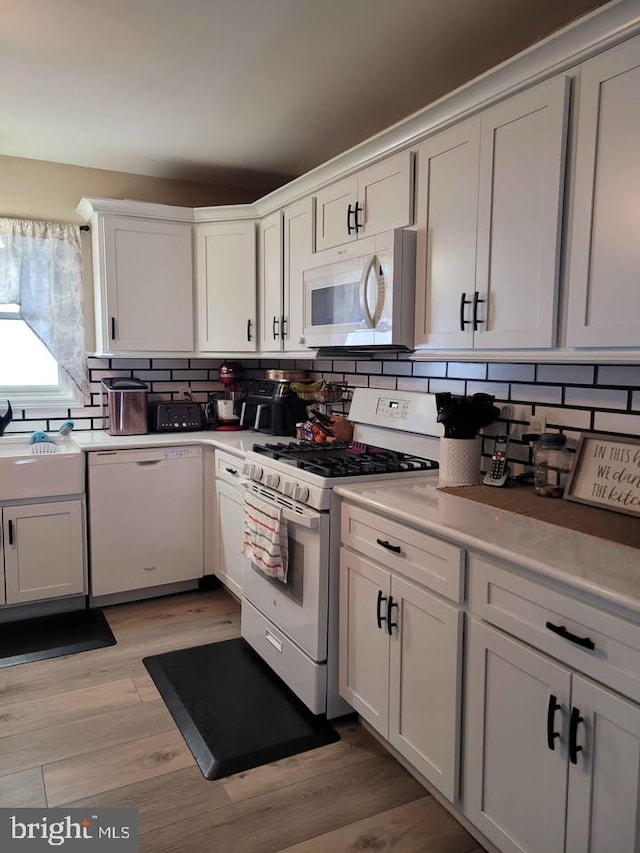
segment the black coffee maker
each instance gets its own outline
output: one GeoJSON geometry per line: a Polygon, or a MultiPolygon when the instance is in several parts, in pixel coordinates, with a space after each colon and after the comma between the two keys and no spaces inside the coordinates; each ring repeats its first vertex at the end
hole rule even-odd
{"type": "Polygon", "coordinates": [[[245,384],[245,394],[240,411],[240,426],[272,435],[295,436],[296,423],[306,420],[307,415],[305,402],[300,399],[291,388],[288,381],[265,379],[256,379],[245,384]]]}

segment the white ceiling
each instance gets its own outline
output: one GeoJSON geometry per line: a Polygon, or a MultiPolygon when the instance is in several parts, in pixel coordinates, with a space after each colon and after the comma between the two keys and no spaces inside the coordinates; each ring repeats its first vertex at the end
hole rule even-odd
{"type": "Polygon", "coordinates": [[[242,186],[261,194],[327,160],[423,106],[596,6],[604,0],[4,0],[0,14],[0,154],[142,174],[242,186]]]}

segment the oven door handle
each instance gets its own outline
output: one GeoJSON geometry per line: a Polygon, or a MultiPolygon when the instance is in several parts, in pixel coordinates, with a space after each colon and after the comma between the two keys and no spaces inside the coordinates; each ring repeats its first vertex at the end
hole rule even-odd
{"type": "MultiPolygon", "coordinates": [[[[282,516],[286,521],[301,527],[309,529],[314,529],[318,528],[320,519],[320,514],[311,512],[299,513],[291,510],[281,505],[273,504],[275,506],[279,506],[282,511],[282,516]]],[[[248,492],[250,483],[246,481],[242,483],[242,488],[248,492]]]]}

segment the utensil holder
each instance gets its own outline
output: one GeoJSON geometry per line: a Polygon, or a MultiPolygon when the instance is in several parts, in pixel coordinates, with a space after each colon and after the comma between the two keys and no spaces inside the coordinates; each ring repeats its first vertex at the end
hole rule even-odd
{"type": "Polygon", "coordinates": [[[481,479],[481,437],[470,439],[440,438],[439,478],[438,487],[455,487],[478,484],[481,479]]]}

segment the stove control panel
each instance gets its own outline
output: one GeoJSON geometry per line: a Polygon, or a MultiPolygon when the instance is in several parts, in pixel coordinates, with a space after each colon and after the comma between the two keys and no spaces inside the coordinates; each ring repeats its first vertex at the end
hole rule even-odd
{"type": "Polygon", "coordinates": [[[409,411],[411,404],[409,400],[403,400],[380,397],[376,409],[376,414],[385,417],[391,418],[395,420],[404,419],[408,417],[409,411]]]}

